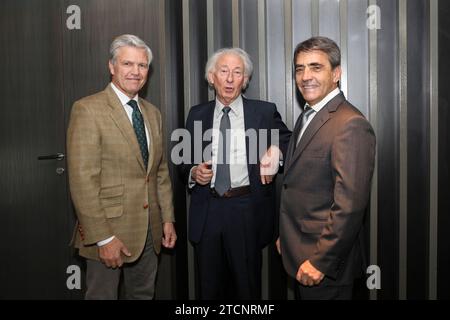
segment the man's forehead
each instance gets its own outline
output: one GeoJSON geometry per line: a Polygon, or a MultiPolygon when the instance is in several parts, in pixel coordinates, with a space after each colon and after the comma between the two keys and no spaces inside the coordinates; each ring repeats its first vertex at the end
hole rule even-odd
{"type": "Polygon", "coordinates": [[[315,64],[319,64],[321,65],[326,64],[327,61],[329,61],[328,56],[325,52],[318,50],[311,50],[313,51],[301,52],[299,53],[296,58],[296,64],[306,65],[315,64]]]}
{"type": "Polygon", "coordinates": [[[141,48],[130,46],[125,46],[118,48],[117,55],[119,56],[123,55],[134,54],[136,53],[141,54],[146,57],[147,57],[147,54],[145,48],[141,48]]]}
{"type": "Polygon", "coordinates": [[[228,67],[231,65],[233,65],[233,67],[242,67],[245,65],[244,64],[241,57],[235,54],[229,53],[225,54],[222,54],[218,59],[216,65],[220,67],[225,66],[223,67],[228,67]]]}

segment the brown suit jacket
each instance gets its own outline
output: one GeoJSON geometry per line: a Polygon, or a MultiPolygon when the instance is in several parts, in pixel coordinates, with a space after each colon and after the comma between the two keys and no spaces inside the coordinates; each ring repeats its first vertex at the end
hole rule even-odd
{"type": "Polygon", "coordinates": [[[288,149],[281,196],[280,223],[280,237],[283,263],[289,275],[295,278],[299,267],[308,258],[316,268],[340,284],[351,283],[356,276],[361,274],[363,257],[362,237],[363,217],[368,203],[375,158],[375,135],[370,124],[359,111],[346,100],[343,95],[339,94],[323,107],[313,119],[305,131],[297,147],[295,146],[299,132],[299,124],[297,123],[288,149]]]}
{"type": "Polygon", "coordinates": [[[81,256],[98,260],[97,242],[108,238],[114,235],[120,239],[131,252],[131,257],[124,257],[125,262],[135,261],[140,255],[145,244],[148,227],[150,225],[155,252],[160,253],[162,233],[162,222],[174,222],[171,184],[164,149],[161,114],[158,109],[143,99],[139,99],[145,124],[149,132],[149,163],[146,171],[132,124],[113,89],[109,84],[104,91],[84,98],[74,103],[71,113],[67,136],[68,169],[71,195],[79,222],[74,234],[74,242],[81,256]]]}

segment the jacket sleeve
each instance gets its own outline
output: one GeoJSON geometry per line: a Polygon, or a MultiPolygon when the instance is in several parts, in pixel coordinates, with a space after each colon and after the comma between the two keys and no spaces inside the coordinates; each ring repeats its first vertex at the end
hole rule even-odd
{"type": "MultiPolygon", "coordinates": [[[[274,129],[278,131],[278,146],[282,153],[283,158],[283,162],[285,161],[290,138],[292,134],[292,133],[287,127],[283,121],[282,122],[281,116],[277,110],[276,105],[274,105],[273,114],[273,118],[272,125],[271,129],[274,130],[274,129]]],[[[279,170],[280,174],[283,170],[284,166],[281,166],[279,170]]]]}
{"type": "Polygon", "coordinates": [[[113,235],[105,215],[105,213],[101,206],[99,197],[100,189],[101,155],[101,137],[100,132],[95,122],[95,118],[86,105],[76,102],[73,106],[71,113],[68,129],[67,138],[67,158],[69,177],[69,182],[71,195],[80,224],[83,230],[84,245],[91,245],[108,238],[113,235]]]}
{"type": "Polygon", "coordinates": [[[186,186],[188,183],[190,172],[193,166],[197,165],[193,163],[194,155],[194,126],[192,118],[192,112],[190,111],[187,118],[186,123],[186,129],[189,134],[189,137],[186,136],[182,139],[191,139],[188,141],[184,141],[180,142],[185,147],[182,152],[182,161],[180,165],[178,165],[178,172],[181,179],[186,186]]]}
{"type": "Polygon", "coordinates": [[[158,112],[159,120],[159,130],[160,136],[162,140],[162,157],[158,167],[157,176],[157,190],[158,198],[161,209],[161,215],[163,223],[168,222],[175,222],[175,219],[173,203],[173,197],[171,181],[167,162],[166,157],[165,139],[162,128],[162,123],[161,114],[162,113],[158,112]]]}

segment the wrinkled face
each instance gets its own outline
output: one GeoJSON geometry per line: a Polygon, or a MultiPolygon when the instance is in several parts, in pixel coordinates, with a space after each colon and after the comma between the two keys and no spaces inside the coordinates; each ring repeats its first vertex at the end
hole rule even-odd
{"type": "Polygon", "coordinates": [[[148,57],[147,59],[146,49],[127,46],[118,49],[115,63],[109,62],[109,67],[112,77],[112,81],[117,87],[121,91],[131,98],[135,96],[143,86],[147,80],[148,68],[148,57]]]}
{"type": "Polygon", "coordinates": [[[327,54],[319,50],[315,50],[308,52],[300,52],[297,56],[295,63],[295,76],[296,84],[306,102],[311,106],[316,104],[322,100],[325,96],[336,88],[341,75],[341,68],[339,66],[332,70],[327,54]]]}
{"type": "Polygon", "coordinates": [[[218,100],[225,105],[230,105],[240,94],[244,86],[248,82],[248,77],[244,75],[244,64],[241,58],[237,54],[222,54],[218,59],[214,71],[208,74],[208,81],[214,86],[218,100]]]}

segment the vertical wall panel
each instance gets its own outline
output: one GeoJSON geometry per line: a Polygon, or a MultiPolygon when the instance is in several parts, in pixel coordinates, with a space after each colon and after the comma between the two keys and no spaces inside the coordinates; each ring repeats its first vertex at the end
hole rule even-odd
{"type": "Polygon", "coordinates": [[[399,140],[398,121],[399,117],[398,84],[398,66],[397,45],[398,41],[397,14],[397,2],[389,0],[381,0],[376,2],[381,10],[381,28],[378,32],[378,67],[377,71],[378,77],[378,119],[379,127],[377,139],[378,151],[378,228],[378,264],[381,270],[381,288],[378,292],[378,299],[398,299],[398,284],[399,274],[398,266],[399,252],[398,241],[399,219],[398,215],[399,209],[399,157],[398,150],[399,140]]]}
{"type": "MultiPolygon", "coordinates": [[[[173,144],[170,143],[170,135],[176,129],[184,126],[183,89],[182,66],[183,66],[182,43],[182,27],[180,23],[182,20],[182,3],[178,0],[160,0],[159,4],[161,14],[164,18],[164,28],[160,27],[160,47],[165,49],[163,50],[165,57],[162,62],[164,66],[162,80],[165,82],[164,89],[161,94],[164,98],[162,106],[164,112],[165,134],[166,156],[169,160],[173,144]]],[[[177,172],[176,167],[169,161],[169,168],[172,181],[174,201],[174,205],[177,233],[177,239],[176,250],[165,250],[163,256],[166,260],[166,265],[161,265],[161,269],[167,267],[168,270],[162,286],[168,287],[166,290],[166,295],[162,298],[186,298],[188,293],[187,246],[187,237],[186,228],[182,227],[187,225],[186,208],[185,187],[177,172]]]]}
{"type": "MultiPolygon", "coordinates": [[[[313,17],[311,15],[311,0],[294,0],[292,5],[293,33],[292,31],[293,39],[293,48],[295,51],[295,48],[298,44],[312,36],[312,22],[313,17]]],[[[295,95],[296,99],[293,99],[293,104],[292,109],[293,115],[293,122],[294,124],[300,114],[301,114],[304,102],[298,89],[295,89],[295,95]]],[[[289,62],[293,65],[293,61],[289,62]]]]}
{"type": "Polygon", "coordinates": [[[429,166],[429,133],[429,85],[429,78],[428,74],[429,64],[428,44],[429,42],[428,3],[420,0],[408,0],[407,12],[408,16],[407,27],[408,31],[407,42],[408,86],[407,90],[408,110],[407,120],[408,126],[407,132],[408,148],[407,184],[408,192],[407,200],[408,204],[407,245],[407,299],[427,299],[428,261],[428,205],[429,201],[428,192],[428,177],[427,173],[429,166]]]}
{"type": "Polygon", "coordinates": [[[408,193],[408,178],[407,174],[408,168],[408,141],[407,137],[408,125],[407,119],[408,117],[408,101],[407,92],[408,88],[407,73],[407,44],[408,46],[407,37],[408,32],[407,25],[407,0],[399,0],[398,5],[398,29],[399,35],[398,48],[398,60],[399,68],[398,72],[399,98],[399,160],[400,164],[399,173],[399,229],[399,295],[399,299],[406,299],[407,283],[407,233],[408,211],[408,203],[407,199],[408,193]]]}
{"type": "Polygon", "coordinates": [[[348,36],[348,46],[347,53],[348,57],[347,78],[347,99],[353,104],[367,117],[369,116],[369,87],[368,78],[369,66],[368,43],[368,29],[366,23],[367,19],[366,12],[368,5],[367,1],[355,0],[348,0],[348,36]]]}
{"type": "Polygon", "coordinates": [[[250,56],[253,62],[254,72],[248,88],[247,88],[245,93],[246,97],[256,99],[260,98],[260,75],[258,71],[259,69],[259,48],[258,13],[257,0],[241,0],[240,3],[240,42],[240,47],[246,51],[250,56]]]}
{"type": "Polygon", "coordinates": [[[439,112],[439,123],[438,127],[439,133],[439,140],[438,163],[439,173],[438,196],[438,222],[437,275],[438,282],[437,295],[437,299],[450,299],[450,291],[449,287],[450,281],[450,243],[448,234],[450,229],[450,170],[449,166],[450,162],[450,91],[448,87],[448,78],[450,74],[450,18],[450,2],[443,0],[439,0],[439,69],[439,104],[438,108],[439,112]]]}
{"type": "MultiPolygon", "coordinates": [[[[267,69],[268,79],[267,83],[268,89],[268,100],[276,103],[279,111],[283,119],[286,119],[287,109],[292,107],[286,105],[285,70],[285,65],[284,34],[284,21],[283,0],[271,0],[266,2],[267,8],[267,15],[266,19],[267,23],[267,69]]],[[[293,122],[287,124],[291,129],[293,126],[293,122]]]]}
{"type": "Polygon", "coordinates": [[[216,50],[225,47],[233,47],[233,42],[232,35],[233,37],[232,19],[232,0],[214,0],[214,12],[214,49],[216,50]]]}
{"type": "Polygon", "coordinates": [[[340,42],[340,32],[339,25],[340,27],[339,10],[339,0],[320,0],[319,9],[319,35],[328,37],[334,40],[338,45],[340,42]]]}
{"type": "Polygon", "coordinates": [[[439,55],[438,40],[438,15],[438,0],[431,0],[429,11],[429,23],[430,33],[429,52],[430,58],[429,63],[430,81],[429,85],[430,91],[430,121],[429,125],[430,131],[430,157],[429,162],[430,180],[429,193],[430,201],[429,210],[430,214],[429,225],[429,261],[428,272],[429,276],[428,281],[428,298],[435,300],[437,297],[437,281],[438,225],[438,188],[439,170],[438,159],[439,127],[438,129],[439,121],[438,106],[439,102],[438,95],[438,84],[439,76],[438,59],[439,55]]]}

